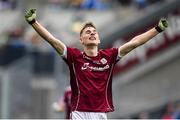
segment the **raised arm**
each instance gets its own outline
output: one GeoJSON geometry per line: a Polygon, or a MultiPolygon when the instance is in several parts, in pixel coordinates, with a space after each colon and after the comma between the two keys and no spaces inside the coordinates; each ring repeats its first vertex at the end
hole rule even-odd
{"type": "Polygon", "coordinates": [[[145,43],[154,37],[158,34],[163,31],[168,27],[168,23],[166,19],[160,19],[159,24],[155,27],[151,29],[146,32],[135,37],[131,40],[123,45],[119,47],[119,56],[123,56],[125,55],[137,47],[144,44],[145,43]]]}
{"type": "Polygon", "coordinates": [[[57,52],[61,55],[63,54],[65,48],[65,44],[61,42],[61,41],[56,38],[49,32],[36,20],[35,21],[36,15],[36,11],[35,9],[31,9],[27,11],[26,10],[25,17],[26,21],[31,25],[32,25],[32,26],[41,37],[46,41],[51,44],[51,46],[55,48],[57,52]]]}

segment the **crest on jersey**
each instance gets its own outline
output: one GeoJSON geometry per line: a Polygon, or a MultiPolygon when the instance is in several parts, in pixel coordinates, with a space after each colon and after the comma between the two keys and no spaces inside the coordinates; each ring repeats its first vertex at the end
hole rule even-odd
{"type": "Polygon", "coordinates": [[[107,62],[108,61],[104,58],[103,58],[100,60],[102,64],[106,64],[107,62]]]}

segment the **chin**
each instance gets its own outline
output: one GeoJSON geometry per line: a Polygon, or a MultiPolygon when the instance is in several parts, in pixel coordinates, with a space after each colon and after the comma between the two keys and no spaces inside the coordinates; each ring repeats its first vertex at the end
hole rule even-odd
{"type": "Polygon", "coordinates": [[[87,43],[86,46],[98,46],[99,43],[87,43]]]}

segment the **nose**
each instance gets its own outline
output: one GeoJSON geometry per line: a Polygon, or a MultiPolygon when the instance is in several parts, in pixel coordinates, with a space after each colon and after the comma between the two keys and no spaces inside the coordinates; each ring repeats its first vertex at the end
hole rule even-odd
{"type": "Polygon", "coordinates": [[[94,31],[93,33],[92,31],[91,35],[95,35],[94,31]]]}

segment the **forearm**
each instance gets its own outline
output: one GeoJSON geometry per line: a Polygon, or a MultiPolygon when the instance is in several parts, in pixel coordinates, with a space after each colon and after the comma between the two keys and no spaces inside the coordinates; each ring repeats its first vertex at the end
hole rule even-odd
{"type": "Polygon", "coordinates": [[[65,44],[61,42],[61,41],[57,39],[49,32],[37,21],[36,22],[32,24],[32,26],[35,30],[42,38],[53,46],[59,54],[63,54],[65,44]]]}
{"type": "Polygon", "coordinates": [[[148,41],[154,37],[158,34],[160,33],[154,28],[153,28],[144,33],[133,38],[130,42],[133,42],[135,46],[133,47],[137,47],[141,45],[146,43],[148,41]]]}
{"type": "Polygon", "coordinates": [[[144,44],[151,39],[156,36],[159,32],[156,32],[158,31],[154,28],[153,28],[148,31],[142,34],[135,37],[127,43],[123,45],[119,48],[119,52],[120,56],[124,56],[125,55],[137,47],[144,44]]]}
{"type": "Polygon", "coordinates": [[[51,41],[55,39],[53,35],[49,32],[37,21],[36,22],[32,24],[32,26],[39,35],[45,40],[51,44],[55,41],[51,41]]]}

